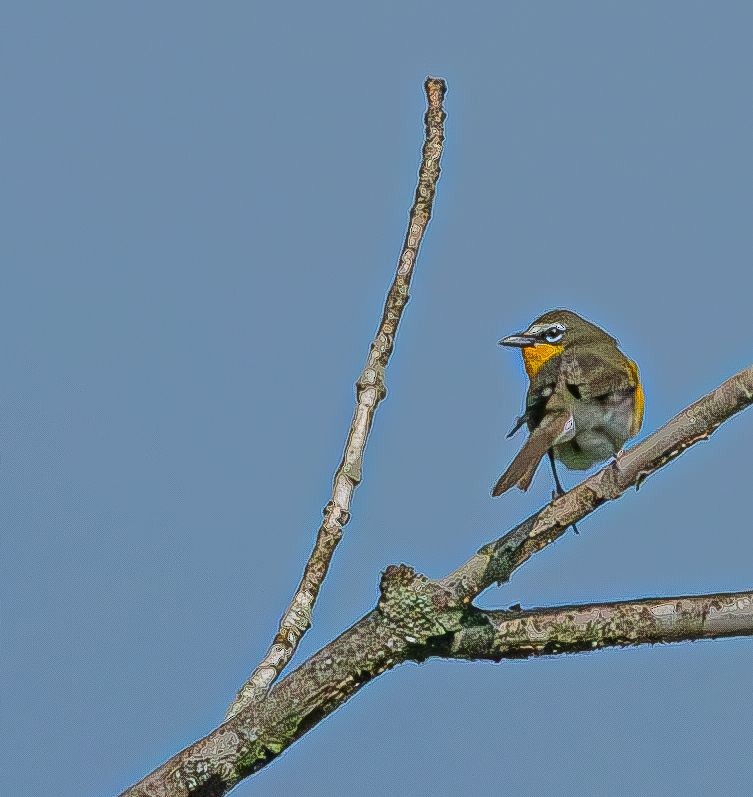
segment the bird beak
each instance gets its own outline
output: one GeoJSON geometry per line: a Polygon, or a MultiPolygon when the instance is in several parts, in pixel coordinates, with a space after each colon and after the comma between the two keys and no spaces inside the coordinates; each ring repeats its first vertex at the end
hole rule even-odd
{"type": "Polygon", "coordinates": [[[506,337],[500,340],[498,343],[503,346],[508,346],[522,348],[531,346],[537,344],[537,339],[533,336],[522,333],[517,333],[517,334],[506,337]]]}

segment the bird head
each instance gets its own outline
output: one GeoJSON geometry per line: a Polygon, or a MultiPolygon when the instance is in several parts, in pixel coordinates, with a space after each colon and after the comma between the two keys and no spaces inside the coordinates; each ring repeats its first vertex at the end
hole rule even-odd
{"type": "Polygon", "coordinates": [[[521,348],[526,370],[530,379],[551,358],[560,354],[567,348],[576,345],[590,345],[601,342],[608,342],[616,346],[617,341],[602,329],[573,312],[562,309],[556,309],[545,313],[532,322],[526,330],[506,337],[498,341],[501,345],[521,348]]]}

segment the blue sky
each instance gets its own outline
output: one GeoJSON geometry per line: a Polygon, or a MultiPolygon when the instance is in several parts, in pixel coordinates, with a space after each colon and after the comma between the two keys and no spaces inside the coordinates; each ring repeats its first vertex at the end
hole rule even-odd
{"type": "MultiPolygon", "coordinates": [[[[551,486],[542,471],[530,491],[491,500],[489,489],[520,443],[504,437],[520,409],[525,383],[519,358],[495,343],[552,306],[570,307],[609,329],[641,367],[647,398],[644,434],[751,361],[751,213],[753,206],[752,8],[749,3],[433,3],[408,1],[376,4],[12,3],[5,9],[0,56],[4,103],[0,419],[0,493],[4,771],[7,793],[96,797],[118,792],[213,727],[270,640],[312,544],[352,411],[354,389],[402,241],[422,142],[423,78],[436,73],[449,81],[447,141],[436,211],[424,244],[352,514],[300,655],[316,651],[375,604],[380,571],[389,563],[406,562],[432,577],[442,575],[546,501],[551,486]]],[[[377,680],[234,794],[453,795],[475,791],[603,795],[743,795],[751,782],[751,639],[636,649],[495,665],[435,661],[399,669],[377,680]]],[[[634,492],[594,515],[480,600],[483,606],[542,605],[751,588],[753,538],[746,514],[753,415],[743,414],[634,492]]]]}

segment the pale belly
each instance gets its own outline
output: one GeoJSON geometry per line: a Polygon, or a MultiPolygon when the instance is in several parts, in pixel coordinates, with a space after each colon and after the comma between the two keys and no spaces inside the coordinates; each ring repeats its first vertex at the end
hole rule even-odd
{"type": "Polygon", "coordinates": [[[582,470],[607,459],[621,450],[630,435],[633,413],[633,395],[621,397],[605,406],[602,402],[575,400],[570,407],[574,422],[571,429],[553,446],[555,457],[570,469],[582,470]]]}

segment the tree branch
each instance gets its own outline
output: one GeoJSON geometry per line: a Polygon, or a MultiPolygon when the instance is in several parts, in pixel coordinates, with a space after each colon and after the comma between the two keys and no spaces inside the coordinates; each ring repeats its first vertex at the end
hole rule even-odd
{"type": "Polygon", "coordinates": [[[258,771],[375,677],[402,662],[443,654],[459,658],[501,658],[590,649],[594,647],[732,635],[753,635],[753,592],[695,598],[665,598],[631,603],[541,610],[533,612],[482,612],[471,605],[470,600],[495,581],[507,580],[513,570],[607,500],[615,499],[698,441],[706,438],[726,420],[753,402],[753,365],[736,374],[609,465],[481,551],[445,579],[433,581],[404,565],[388,567],[383,575],[378,606],[274,687],[264,702],[252,703],[203,739],[185,749],[122,795],[126,797],[220,797],[245,777],[258,771]]]}
{"type": "Polygon", "coordinates": [[[270,687],[292,658],[303,636],[310,626],[313,608],[345,525],[349,521],[352,496],[362,477],[362,462],[374,416],[379,404],[386,394],[385,373],[393,348],[398,326],[409,297],[409,288],[421,241],[431,216],[436,187],[440,173],[440,160],[443,148],[445,112],[442,105],[447,87],[443,79],[427,78],[424,85],[428,103],[425,119],[425,139],[414,202],[410,210],[408,227],[395,276],[386,298],[383,314],[364,367],[356,382],[356,407],[347,437],[342,460],[334,476],[332,497],[323,510],[324,519],[319,529],[314,548],[305,567],[301,581],[291,602],[282,617],[272,644],[261,662],[241,688],[226,714],[226,718],[232,717],[245,706],[264,697],[270,687]]]}
{"type": "Polygon", "coordinates": [[[596,650],[608,646],[627,646],[660,642],[664,643],[735,636],[753,636],[753,592],[732,593],[668,598],[652,598],[644,600],[529,610],[516,612],[496,611],[479,612],[488,623],[467,627],[448,638],[445,651],[438,654],[447,657],[467,659],[482,659],[525,658],[533,656],[596,650]]]}
{"type": "Polygon", "coordinates": [[[421,661],[433,656],[461,659],[504,659],[577,652],[607,647],[693,640],[733,636],[753,636],[753,591],[735,593],[651,599],[628,602],[574,606],[518,612],[483,611],[470,607],[461,626],[456,631],[420,639],[398,634],[377,608],[280,682],[264,702],[251,705],[203,739],[184,750],[138,784],[125,791],[121,797],[221,797],[244,778],[258,771],[376,676],[407,660],[421,661]]]}

